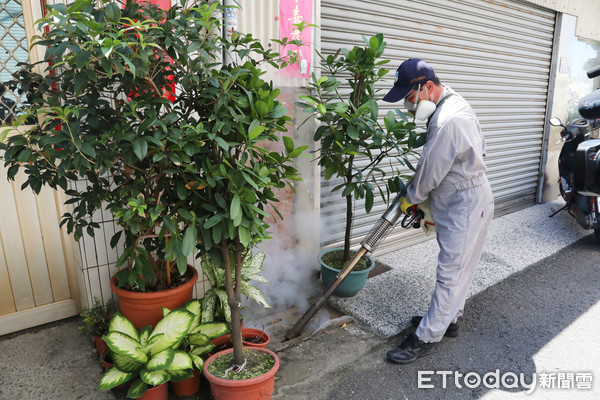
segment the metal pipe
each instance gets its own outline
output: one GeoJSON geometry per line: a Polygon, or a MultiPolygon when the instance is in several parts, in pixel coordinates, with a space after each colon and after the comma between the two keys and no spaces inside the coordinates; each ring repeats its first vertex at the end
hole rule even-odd
{"type": "Polygon", "coordinates": [[[402,196],[398,195],[377,223],[372,229],[369,234],[361,243],[361,247],[354,256],[337,275],[335,279],[329,286],[323,295],[320,296],[317,300],[302,316],[285,336],[286,341],[299,336],[304,328],[335,290],[348,275],[359,261],[362,256],[369,252],[373,252],[380,243],[387,235],[395,225],[402,214],[400,206],[402,196]]]}
{"type": "Polygon", "coordinates": [[[361,257],[367,253],[367,249],[362,247],[338,274],[335,280],[331,282],[331,283],[325,292],[302,316],[285,336],[285,339],[288,340],[299,336],[303,329],[331,295],[352,270],[356,264],[357,264],[361,257]]]}

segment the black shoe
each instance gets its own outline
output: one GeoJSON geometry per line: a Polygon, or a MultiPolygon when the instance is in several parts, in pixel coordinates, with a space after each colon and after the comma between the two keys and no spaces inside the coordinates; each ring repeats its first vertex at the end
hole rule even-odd
{"type": "MultiPolygon", "coordinates": [[[[459,327],[457,323],[450,323],[450,324],[445,333],[444,332],[444,336],[449,337],[458,337],[459,335],[459,327]]],[[[413,316],[411,320],[411,326],[416,327],[414,328],[418,327],[423,317],[419,316],[413,316]]]]}
{"type": "Polygon", "coordinates": [[[435,343],[427,343],[420,340],[414,333],[410,333],[404,341],[396,348],[387,352],[387,358],[394,363],[404,364],[409,363],[415,360],[419,357],[429,354],[432,350],[435,343]]]}

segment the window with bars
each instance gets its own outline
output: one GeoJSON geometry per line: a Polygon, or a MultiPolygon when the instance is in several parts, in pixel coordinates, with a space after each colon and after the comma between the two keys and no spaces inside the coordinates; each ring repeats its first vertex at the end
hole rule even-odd
{"type": "Polygon", "coordinates": [[[12,74],[19,71],[18,63],[28,61],[29,55],[27,48],[27,40],[24,20],[22,3],[18,0],[0,0],[0,124],[6,124],[12,121],[24,105],[25,101],[25,97],[18,94],[16,89],[8,87],[7,82],[12,79],[12,74]]]}

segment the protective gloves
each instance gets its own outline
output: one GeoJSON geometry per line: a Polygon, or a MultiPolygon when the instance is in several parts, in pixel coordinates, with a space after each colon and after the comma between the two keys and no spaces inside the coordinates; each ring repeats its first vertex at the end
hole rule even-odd
{"type": "Polygon", "coordinates": [[[400,208],[403,213],[407,215],[411,215],[416,211],[417,207],[417,206],[407,202],[406,198],[403,196],[401,199],[400,204],[400,208]]]}
{"type": "Polygon", "coordinates": [[[430,200],[428,197],[426,200],[418,205],[418,209],[423,212],[423,216],[421,219],[421,227],[427,236],[435,232],[435,225],[431,216],[430,207],[430,200]]]}

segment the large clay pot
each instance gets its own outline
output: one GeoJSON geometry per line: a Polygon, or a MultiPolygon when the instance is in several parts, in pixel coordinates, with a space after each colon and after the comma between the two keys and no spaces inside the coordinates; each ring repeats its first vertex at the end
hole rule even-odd
{"type": "Polygon", "coordinates": [[[182,285],[169,289],[156,292],[133,292],[117,288],[116,278],[114,276],[110,282],[110,287],[113,292],[117,296],[121,312],[138,330],[145,326],[149,325],[153,327],[162,319],[163,314],[160,308],[165,307],[172,310],[180,307],[192,298],[194,285],[198,278],[198,274],[195,268],[188,266],[192,271],[193,275],[191,279],[182,285]]]}
{"type": "Polygon", "coordinates": [[[208,367],[217,357],[233,352],[233,349],[228,349],[213,355],[206,360],[203,369],[204,376],[209,381],[212,395],[215,400],[266,400],[271,399],[274,391],[274,382],[275,374],[279,367],[279,359],[275,353],[265,348],[247,347],[243,348],[247,350],[263,352],[271,355],[275,361],[273,368],[265,374],[254,378],[243,380],[229,380],[214,376],[209,372],[208,367]]]}
{"type": "MultiPolygon", "coordinates": [[[[357,271],[354,270],[348,274],[346,278],[340,284],[333,293],[335,296],[342,297],[351,297],[355,295],[365,286],[369,273],[374,268],[375,263],[372,257],[365,255],[364,257],[368,258],[370,263],[369,267],[363,270],[357,271]]],[[[323,283],[327,288],[333,282],[340,271],[325,264],[322,260],[323,255],[329,252],[342,249],[328,249],[320,252],[318,256],[318,261],[321,266],[321,274],[323,283]]]]}
{"type": "Polygon", "coordinates": [[[170,386],[173,393],[178,396],[190,396],[194,394],[199,390],[201,382],[200,373],[195,370],[193,372],[193,377],[187,379],[182,381],[171,381],[170,386]]]}

